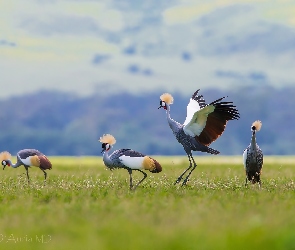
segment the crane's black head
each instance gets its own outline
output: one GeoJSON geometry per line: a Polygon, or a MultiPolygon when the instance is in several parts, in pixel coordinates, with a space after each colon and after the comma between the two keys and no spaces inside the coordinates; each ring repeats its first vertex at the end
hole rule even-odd
{"type": "Polygon", "coordinates": [[[101,153],[104,153],[102,152],[107,151],[111,149],[111,145],[107,143],[102,143],[102,149],[101,153]]]}
{"type": "Polygon", "coordinates": [[[262,122],[258,120],[254,122],[253,121],[251,128],[251,129],[253,133],[254,134],[261,129],[262,123],[262,122]]]}
{"type": "Polygon", "coordinates": [[[254,126],[252,126],[251,129],[253,135],[257,134],[256,133],[256,127],[254,126]]]}
{"type": "Polygon", "coordinates": [[[6,160],[2,160],[1,165],[2,163],[3,169],[4,170],[6,166],[10,166],[10,162],[6,160]]]}
{"type": "Polygon", "coordinates": [[[163,108],[166,110],[167,110],[167,105],[165,101],[160,100],[160,107],[159,105],[158,109],[163,108]]]}

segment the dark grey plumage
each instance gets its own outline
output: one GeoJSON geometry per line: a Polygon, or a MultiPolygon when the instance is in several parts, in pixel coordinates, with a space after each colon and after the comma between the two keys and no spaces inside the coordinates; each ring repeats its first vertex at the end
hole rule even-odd
{"type": "Polygon", "coordinates": [[[247,185],[248,181],[252,182],[254,185],[254,183],[258,183],[261,188],[261,173],[263,165],[263,153],[256,141],[256,132],[260,130],[262,123],[259,121],[255,121],[252,125],[251,127],[252,133],[251,141],[247,148],[244,150],[243,157],[243,162],[246,174],[246,180],[245,185],[247,185]]]}
{"type": "Polygon", "coordinates": [[[116,150],[110,155],[109,156],[110,161],[106,161],[106,166],[111,169],[120,168],[128,168],[128,166],[124,165],[122,161],[120,159],[121,156],[138,157],[142,157],[147,156],[143,154],[138,152],[131,149],[118,149],[120,150],[116,150]]]}
{"type": "Polygon", "coordinates": [[[173,120],[170,116],[170,106],[173,102],[173,97],[169,94],[165,93],[159,98],[161,99],[159,108],[164,108],[166,111],[168,123],[177,140],[183,147],[189,159],[189,166],[177,179],[175,183],[179,183],[187,172],[189,172],[183,182],[182,185],[186,184],[193,170],[195,169],[197,165],[192,155],[192,151],[197,151],[206,152],[212,154],[219,154],[220,152],[209,147],[208,146],[222,134],[226,127],[227,121],[232,120],[239,119],[239,113],[238,111],[232,102],[226,102],[222,101],[225,97],[219,99],[207,105],[202,95],[198,95],[199,89],[192,96],[187,107],[187,116],[183,125],[173,120]]]}

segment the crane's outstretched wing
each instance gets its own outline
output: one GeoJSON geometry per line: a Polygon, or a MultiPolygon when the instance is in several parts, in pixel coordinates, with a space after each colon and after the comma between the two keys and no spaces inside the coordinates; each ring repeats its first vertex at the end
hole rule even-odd
{"type": "Polygon", "coordinates": [[[191,136],[195,137],[195,139],[204,145],[208,146],[214,141],[222,134],[225,129],[227,121],[239,118],[239,113],[235,106],[234,106],[232,102],[227,102],[221,101],[226,97],[223,97],[207,105],[205,104],[205,100],[200,96],[197,95],[199,90],[193,95],[187,108],[187,117],[183,125],[184,125],[183,129],[185,133],[191,136]]]}
{"type": "Polygon", "coordinates": [[[188,105],[187,106],[187,115],[184,124],[183,124],[184,126],[188,124],[192,119],[195,113],[206,106],[205,100],[204,100],[202,95],[198,95],[198,93],[200,89],[198,89],[192,96],[188,105]]]}
{"type": "Polygon", "coordinates": [[[195,136],[196,140],[197,140],[204,145],[208,146],[209,145],[219,137],[220,137],[223,132],[224,132],[226,125],[229,120],[237,120],[241,117],[235,105],[233,105],[233,102],[227,102],[221,101],[226,97],[223,97],[209,104],[208,106],[213,106],[215,107],[213,111],[214,112],[209,113],[207,119],[206,124],[203,130],[200,134],[195,136]]]}
{"type": "Polygon", "coordinates": [[[212,112],[214,108],[213,106],[206,106],[205,100],[204,100],[202,95],[198,95],[199,90],[197,90],[192,96],[188,105],[187,106],[187,115],[183,125],[184,125],[184,132],[189,135],[194,137],[202,132],[206,124],[208,114],[212,112]]]}

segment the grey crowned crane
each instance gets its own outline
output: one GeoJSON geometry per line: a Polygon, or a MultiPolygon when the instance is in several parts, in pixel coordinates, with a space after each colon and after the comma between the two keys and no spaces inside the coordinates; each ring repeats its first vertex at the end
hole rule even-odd
{"type": "Polygon", "coordinates": [[[139,184],[143,182],[147,175],[143,170],[148,170],[153,173],[158,173],[162,171],[161,165],[154,159],[150,157],[136,151],[129,149],[122,149],[116,150],[111,154],[109,156],[109,151],[116,142],[115,138],[109,134],[105,134],[99,140],[102,144],[103,160],[105,165],[111,170],[118,168],[122,168],[127,170],[129,174],[130,178],[130,190],[135,190],[139,184]],[[132,176],[132,171],[135,170],[140,172],[145,176],[133,187],[132,176]]]}
{"type": "Polygon", "coordinates": [[[198,95],[199,89],[192,96],[187,106],[187,115],[183,124],[178,123],[170,117],[170,105],[173,104],[173,98],[169,93],[165,93],[160,96],[160,107],[166,110],[168,123],[173,133],[177,140],[183,147],[188,157],[189,163],[189,167],[179,176],[175,182],[175,184],[179,183],[183,178],[185,174],[189,171],[186,177],[183,181],[182,185],[186,185],[191,174],[197,165],[192,155],[192,151],[197,151],[206,152],[212,154],[219,154],[220,152],[209,147],[208,146],[219,137],[224,132],[227,122],[231,120],[239,119],[239,112],[233,104],[232,102],[221,101],[226,97],[223,97],[214,101],[207,105],[202,95],[198,95]]]}
{"type": "Polygon", "coordinates": [[[4,170],[6,166],[8,166],[14,168],[18,168],[18,167],[23,165],[25,167],[27,175],[28,182],[30,182],[29,174],[28,171],[29,167],[33,166],[36,167],[40,168],[43,172],[46,180],[47,176],[47,174],[44,170],[52,169],[52,165],[48,158],[42,153],[39,151],[35,149],[22,149],[24,150],[20,150],[17,154],[17,161],[14,165],[11,161],[11,154],[7,151],[0,153],[0,160],[4,170]]]}
{"type": "Polygon", "coordinates": [[[245,185],[247,185],[248,181],[251,181],[253,184],[258,183],[260,188],[261,186],[261,181],[260,177],[262,169],[263,163],[263,153],[256,142],[256,132],[257,132],[261,129],[262,125],[261,121],[258,120],[254,122],[253,123],[251,127],[252,135],[251,141],[247,148],[244,150],[243,155],[243,162],[246,174],[246,181],[245,185]]]}

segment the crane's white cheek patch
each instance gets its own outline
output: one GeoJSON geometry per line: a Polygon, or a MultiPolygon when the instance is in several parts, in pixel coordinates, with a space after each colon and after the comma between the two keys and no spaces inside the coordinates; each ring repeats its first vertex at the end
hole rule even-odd
{"type": "Polygon", "coordinates": [[[128,167],[132,169],[142,169],[143,167],[143,163],[144,157],[134,157],[126,156],[122,156],[120,157],[119,157],[123,164],[128,167]]]}

